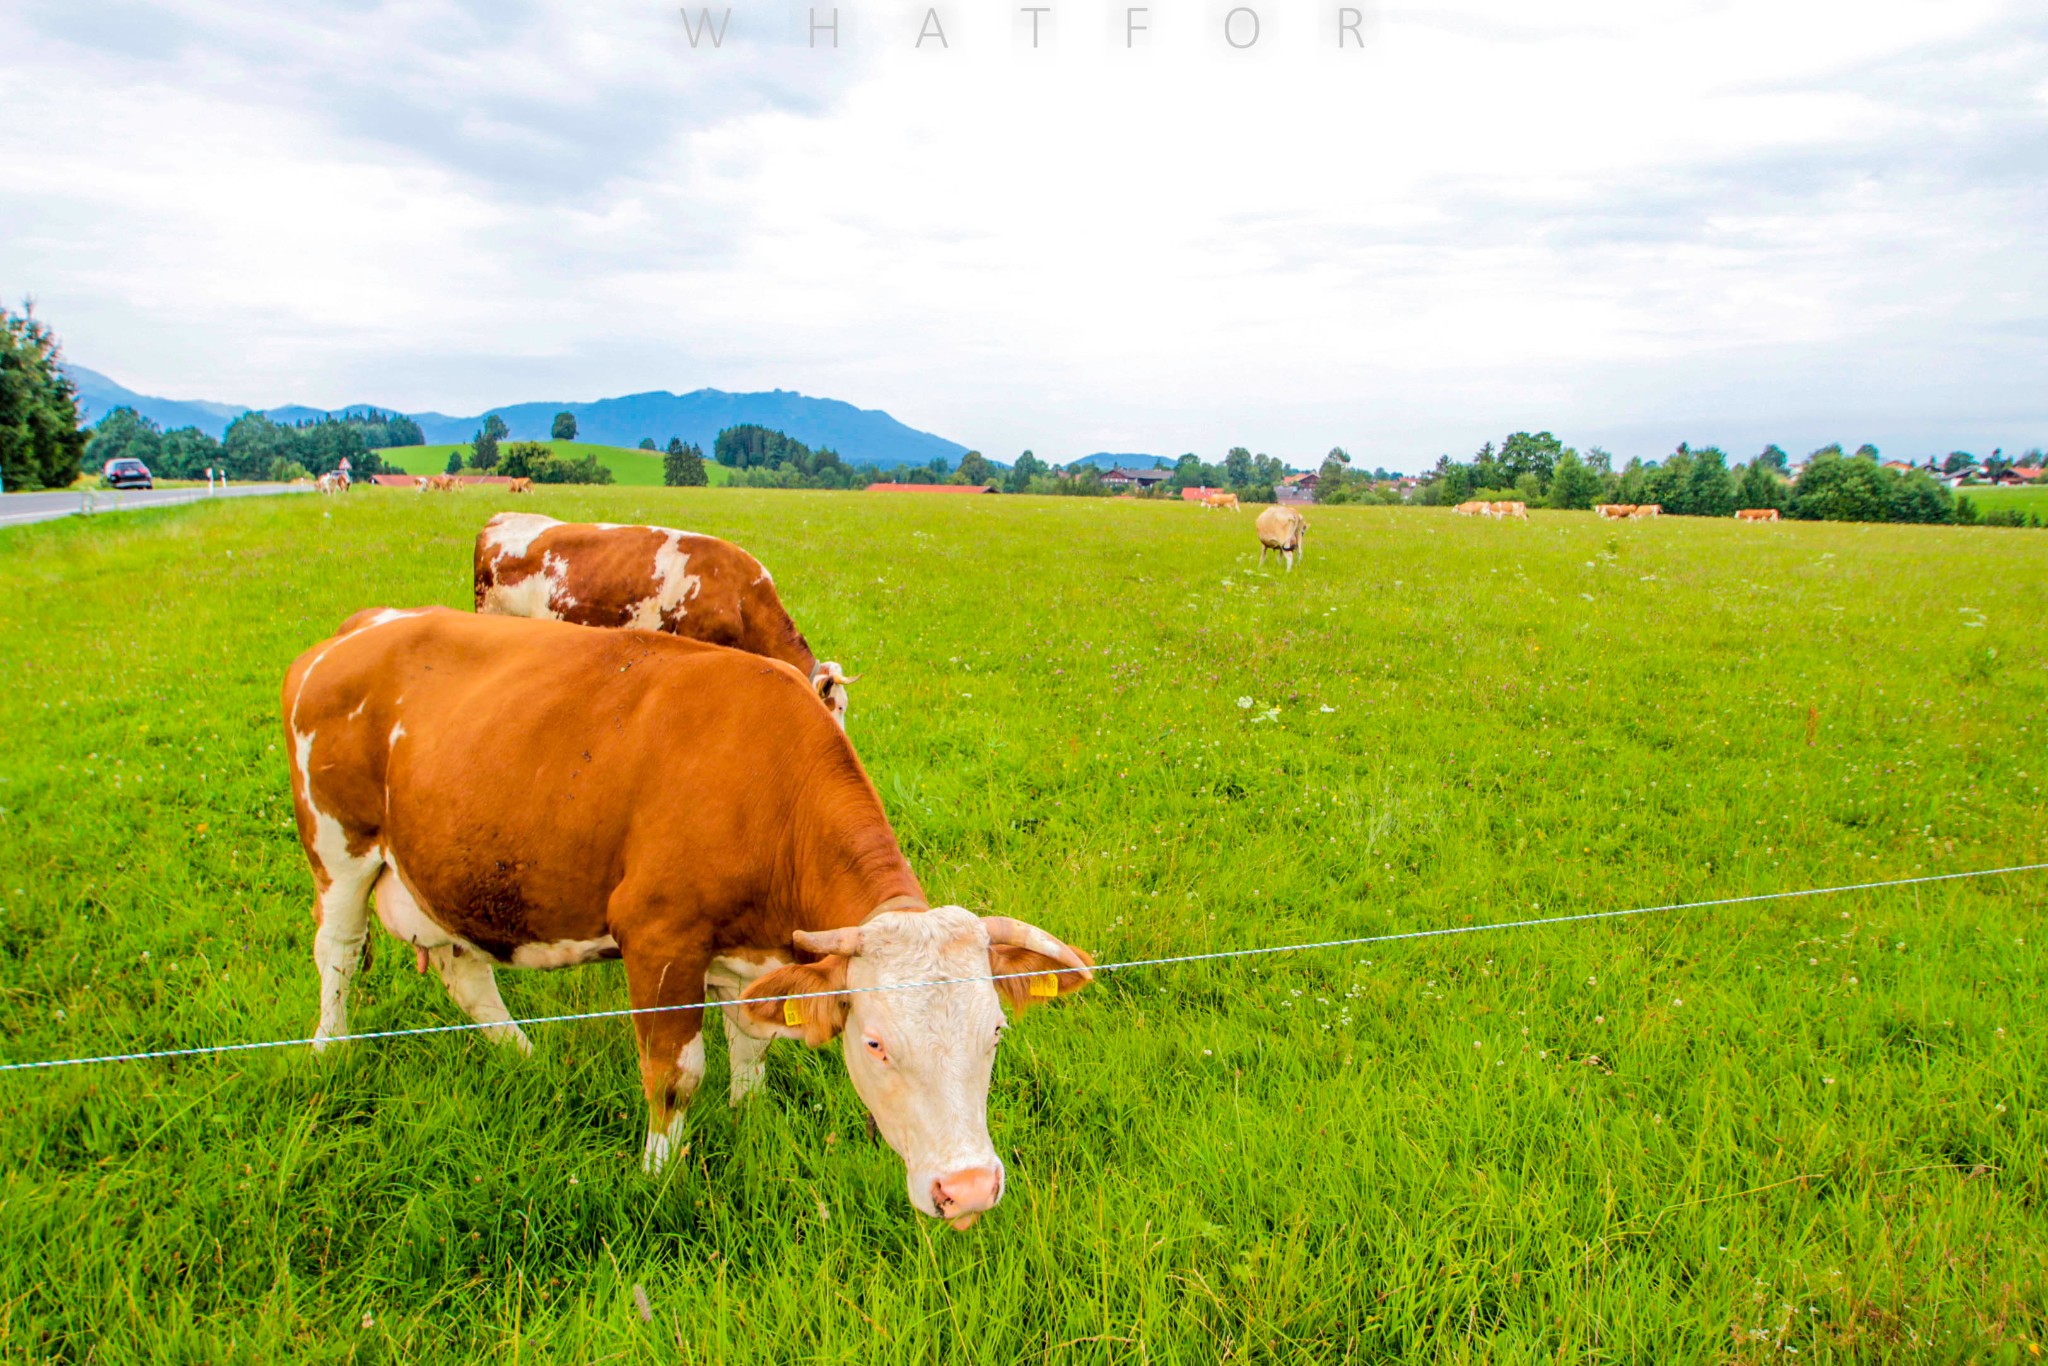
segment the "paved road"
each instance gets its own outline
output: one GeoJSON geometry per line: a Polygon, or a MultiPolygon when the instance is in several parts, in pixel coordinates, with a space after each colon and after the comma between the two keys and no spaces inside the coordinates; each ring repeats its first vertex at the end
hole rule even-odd
{"type": "MultiPolygon", "coordinates": [[[[96,513],[175,505],[212,498],[258,496],[311,491],[311,486],[274,483],[252,483],[210,491],[204,488],[141,490],[94,490],[90,496],[96,513]]],[[[10,494],[0,498],[0,528],[37,522],[82,513],[87,496],[75,491],[10,494]]]]}

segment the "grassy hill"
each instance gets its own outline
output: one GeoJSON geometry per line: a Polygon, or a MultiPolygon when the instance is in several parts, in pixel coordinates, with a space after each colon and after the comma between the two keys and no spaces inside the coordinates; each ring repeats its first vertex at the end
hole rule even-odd
{"type": "Polygon", "coordinates": [[[1965,486],[1954,490],[1958,496],[1971,498],[1981,512],[2016,508],[2025,512],[2048,515],[2048,487],[2023,487],[1965,486]]]}
{"type": "MultiPolygon", "coordinates": [[[[1628,525],[1538,509],[1522,524],[1423,508],[1317,507],[1302,569],[1261,568],[1250,519],[1161,501],[548,487],[517,504],[572,520],[649,521],[721,534],[760,554],[811,643],[860,674],[846,728],[932,901],[1027,918],[1110,962],[1434,929],[1468,934],[1102,973],[1085,993],[1020,1014],[996,1054],[988,1114],[1009,1193],[963,1234],[911,1212],[902,1162],[868,1127],[837,1047],[772,1046],[762,1091],[734,1110],[718,1015],[680,1161],[644,1176],[645,1113],[632,1026],[614,1017],[529,1026],[531,1058],[466,1033],[0,1074],[0,1358],[11,1361],[830,1363],[1097,1366],[1231,1362],[2024,1363],[2048,1330],[2048,1094],[2041,872],[1498,931],[1495,923],[1993,868],[2042,860],[2048,681],[2048,533],[1672,518],[1628,525]]],[[[366,605],[470,607],[472,538],[499,497],[244,498],[0,530],[0,1062],[307,1036],[318,1011],[310,881],[295,826],[278,691],[288,663],[366,605]]],[[[373,917],[349,1017],[363,1031],[455,1024],[468,1018],[373,917]]],[[[622,964],[497,976],[515,1015],[566,1015],[627,1006],[622,964]]],[[[478,697],[513,730],[547,707],[565,743],[618,713],[546,694],[478,697]]],[[[555,808],[617,775],[537,765],[504,802],[555,808]]],[[[676,802],[746,801],[746,774],[726,788],[677,782],[676,802]]],[[[694,738],[686,715],[659,743],[685,768],[694,738]]]]}
{"type": "MultiPolygon", "coordinates": [[[[663,453],[587,442],[551,440],[543,443],[559,458],[574,460],[593,455],[612,472],[618,485],[643,487],[663,485],[663,453]]],[[[387,464],[414,475],[444,473],[450,453],[459,449],[467,453],[468,443],[383,448],[377,452],[387,464]]],[[[729,481],[729,470],[707,459],[706,466],[710,483],[716,487],[729,481]]]]}

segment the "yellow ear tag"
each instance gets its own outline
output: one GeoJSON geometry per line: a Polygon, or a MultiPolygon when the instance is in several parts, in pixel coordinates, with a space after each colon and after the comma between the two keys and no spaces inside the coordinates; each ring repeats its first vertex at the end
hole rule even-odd
{"type": "Polygon", "coordinates": [[[801,1003],[794,1000],[785,1000],[784,1005],[785,1024],[790,1027],[800,1027],[804,1021],[801,1003]]]}
{"type": "Polygon", "coordinates": [[[1056,997],[1059,993],[1057,974],[1045,973],[1030,978],[1029,992],[1032,997],[1056,997]]]}

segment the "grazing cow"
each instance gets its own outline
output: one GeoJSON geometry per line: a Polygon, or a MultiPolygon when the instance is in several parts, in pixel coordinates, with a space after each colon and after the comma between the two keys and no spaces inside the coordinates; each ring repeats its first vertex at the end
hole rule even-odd
{"type": "Polygon", "coordinates": [[[1454,510],[1457,514],[1469,516],[1491,515],[1491,504],[1483,501],[1465,501],[1455,506],[1454,510]]]}
{"type": "Polygon", "coordinates": [[[929,903],[848,740],[817,705],[804,676],[781,662],[649,632],[620,632],[431,609],[361,611],[291,665],[281,695],[297,827],[314,876],[321,1003],[316,1050],[346,1037],[349,982],[364,961],[370,903],[387,931],[425,952],[456,1002],[494,1041],[529,1047],[497,991],[495,966],[551,968],[623,958],[650,1121],[642,1161],[650,1172],[665,1164],[706,1065],[701,1004],[723,1003],[735,1104],[761,1085],[768,1042],[793,1037],[815,1047],[844,1032],[844,1062],[883,1139],[904,1159],[912,1204],[963,1229],[1002,1197],[1005,1170],[988,1137],[986,1106],[1004,999],[1019,1008],[1079,990],[1092,980],[1093,959],[1027,923],[929,903]]]}
{"type": "Polygon", "coordinates": [[[317,491],[323,495],[344,494],[349,491],[350,481],[345,473],[337,470],[324,473],[318,477],[315,484],[317,491]]]}
{"type": "Polygon", "coordinates": [[[1237,494],[1228,492],[1217,492],[1206,495],[1201,506],[1213,509],[1226,509],[1234,512],[1240,510],[1240,501],[1237,494]]]}
{"type": "Polygon", "coordinates": [[[1622,520],[1627,518],[1635,511],[1635,505],[1613,504],[1595,505],[1594,511],[1604,519],[1622,520]]]}
{"type": "Polygon", "coordinates": [[[769,572],[747,552],[721,539],[661,527],[563,523],[540,514],[500,513],[478,534],[474,555],[474,599],[477,612],[564,620],[587,626],[656,630],[777,659],[799,669],[843,726],[849,685],[860,677],[846,675],[837,661],[819,661],[780,602],[769,572]]]}
{"type": "Polygon", "coordinates": [[[1634,506],[1629,513],[1630,519],[1638,519],[1655,518],[1661,516],[1661,504],[1644,504],[1634,506]]]}
{"type": "Polygon", "coordinates": [[[1255,532],[1262,546],[1260,562],[1262,568],[1269,551],[1277,550],[1290,573],[1305,550],[1306,519],[1293,508],[1275,505],[1262,510],[1255,522],[1255,532]]]}
{"type": "Polygon", "coordinates": [[[434,491],[455,491],[462,487],[462,481],[455,475],[442,474],[434,476],[428,481],[429,488],[434,491]]]}
{"type": "Polygon", "coordinates": [[[1765,508],[1761,509],[1746,509],[1738,510],[1734,515],[1736,520],[1751,522],[1776,522],[1781,520],[1779,509],[1774,508],[1765,508]]]}
{"type": "Polygon", "coordinates": [[[508,485],[507,492],[513,494],[522,494],[529,493],[532,488],[532,479],[528,477],[517,477],[510,480],[508,485]]]}
{"type": "Polygon", "coordinates": [[[1528,520],[1526,504],[1521,501],[1497,501],[1490,504],[1490,515],[1496,518],[1517,518],[1528,520]]]}

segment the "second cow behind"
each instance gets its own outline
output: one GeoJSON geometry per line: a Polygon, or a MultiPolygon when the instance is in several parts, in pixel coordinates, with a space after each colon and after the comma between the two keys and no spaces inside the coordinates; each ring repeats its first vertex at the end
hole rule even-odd
{"type": "Polygon", "coordinates": [[[819,661],[779,600],[771,575],[751,554],[719,538],[654,526],[564,523],[540,514],[502,513],[494,516],[477,536],[474,560],[475,608],[480,613],[560,620],[582,625],[653,630],[774,658],[799,669],[843,727],[851,681],[835,661],[819,661]]]}

